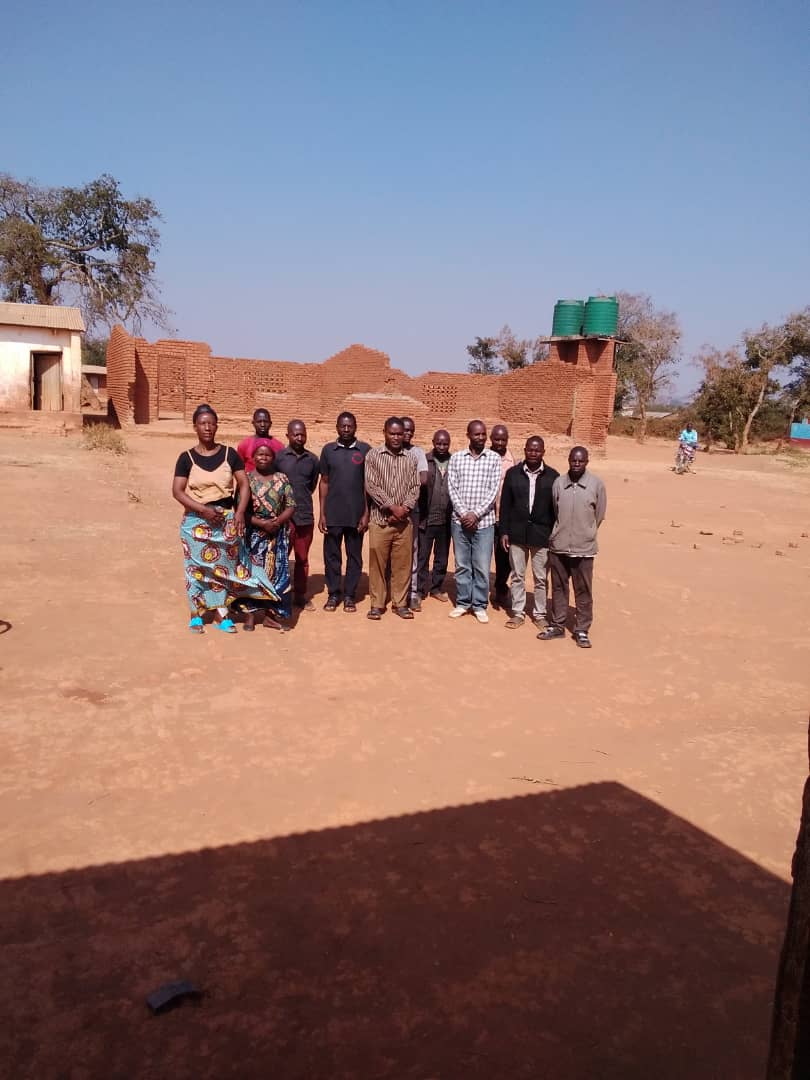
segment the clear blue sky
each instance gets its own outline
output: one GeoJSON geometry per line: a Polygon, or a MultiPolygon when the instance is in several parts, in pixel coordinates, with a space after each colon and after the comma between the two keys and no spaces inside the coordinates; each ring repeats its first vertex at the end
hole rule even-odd
{"type": "MultiPolygon", "coordinates": [[[[0,169],[54,185],[78,184],[110,171],[126,193],[152,196],[164,215],[158,272],[179,336],[208,341],[219,354],[317,361],[355,340],[383,349],[407,372],[464,369],[466,344],[509,323],[521,337],[549,332],[555,299],[617,289],[647,292],[682,318],[686,358],[703,343],[730,346],[744,328],[775,320],[810,302],[807,8],[799,1],[654,3],[419,2],[221,2],[174,0],[128,4],[42,1],[6,22],[0,82],[3,103],[0,169]]],[[[696,377],[686,366],[678,384],[686,389],[696,377]]]]}

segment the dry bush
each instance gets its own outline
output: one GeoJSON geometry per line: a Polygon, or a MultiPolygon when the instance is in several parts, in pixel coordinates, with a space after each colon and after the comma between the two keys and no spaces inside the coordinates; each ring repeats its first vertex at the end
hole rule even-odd
{"type": "Polygon", "coordinates": [[[120,431],[106,424],[94,424],[83,431],[83,444],[85,449],[103,451],[119,455],[127,453],[127,444],[120,431]]]}

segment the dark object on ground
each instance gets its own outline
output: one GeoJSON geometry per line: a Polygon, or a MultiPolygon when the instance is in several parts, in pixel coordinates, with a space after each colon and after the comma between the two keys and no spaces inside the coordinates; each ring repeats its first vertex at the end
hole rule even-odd
{"type": "Polygon", "coordinates": [[[150,993],[146,998],[146,1002],[153,1015],[159,1015],[165,1013],[181,1004],[186,1000],[192,1000],[198,1003],[202,996],[202,991],[189,981],[182,980],[175,982],[167,983],[150,993]]]}

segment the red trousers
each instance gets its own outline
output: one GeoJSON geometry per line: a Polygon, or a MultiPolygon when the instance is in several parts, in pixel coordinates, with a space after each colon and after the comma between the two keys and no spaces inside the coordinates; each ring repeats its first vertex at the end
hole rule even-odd
{"type": "Polygon", "coordinates": [[[290,553],[294,555],[293,592],[296,599],[305,598],[309,571],[309,551],[312,543],[314,532],[314,524],[297,526],[291,520],[289,524],[290,538],[290,553]]]}

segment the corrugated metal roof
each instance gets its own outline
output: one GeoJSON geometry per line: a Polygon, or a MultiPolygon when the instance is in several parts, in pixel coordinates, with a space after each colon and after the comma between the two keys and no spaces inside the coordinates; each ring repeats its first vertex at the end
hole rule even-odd
{"type": "Polygon", "coordinates": [[[53,329],[61,329],[84,332],[86,328],[79,308],[32,304],[0,302],[0,325],[26,326],[53,329]]]}

